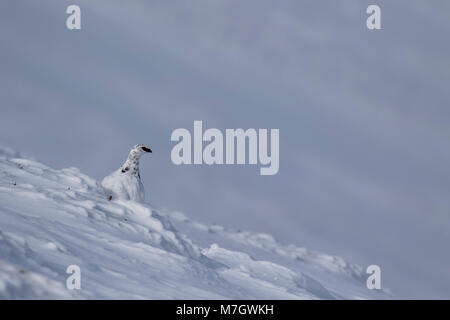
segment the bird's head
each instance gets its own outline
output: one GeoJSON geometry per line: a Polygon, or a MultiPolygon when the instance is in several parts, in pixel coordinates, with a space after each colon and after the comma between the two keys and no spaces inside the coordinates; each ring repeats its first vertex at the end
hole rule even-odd
{"type": "Polygon", "coordinates": [[[130,156],[136,157],[140,157],[143,154],[148,153],[152,153],[152,150],[144,145],[142,144],[138,144],[133,147],[130,152],[130,156]]]}

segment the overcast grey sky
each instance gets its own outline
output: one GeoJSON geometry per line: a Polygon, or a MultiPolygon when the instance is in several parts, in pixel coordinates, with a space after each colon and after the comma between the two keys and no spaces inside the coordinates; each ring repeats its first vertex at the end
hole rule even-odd
{"type": "Polygon", "coordinates": [[[282,241],[337,255],[364,266],[376,263],[382,267],[383,285],[401,297],[424,298],[450,298],[450,235],[450,109],[450,1],[361,1],[355,0],[259,1],[76,1],[82,11],[82,30],[70,31],[65,28],[66,8],[72,1],[31,1],[1,1],[0,6],[0,94],[1,100],[0,143],[34,156],[51,166],[59,168],[73,166],[98,179],[120,166],[135,143],[148,144],[155,152],[141,161],[141,171],[149,202],[155,205],[185,212],[190,218],[229,227],[270,233],[282,241]],[[174,166],[170,160],[171,134],[176,127],[192,130],[193,120],[203,120],[204,128],[280,128],[280,172],[275,176],[260,176],[258,166],[174,166]],[[382,31],[368,31],[365,25],[367,5],[378,3],[382,10],[382,31]]]}

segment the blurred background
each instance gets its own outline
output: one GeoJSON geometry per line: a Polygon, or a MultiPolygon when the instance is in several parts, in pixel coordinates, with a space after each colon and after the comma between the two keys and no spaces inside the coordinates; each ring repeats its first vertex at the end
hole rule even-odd
{"type": "Polygon", "coordinates": [[[141,160],[141,169],[147,200],[154,206],[183,211],[191,219],[224,225],[228,228],[270,233],[280,241],[340,256],[364,267],[375,263],[382,268],[382,285],[401,298],[450,298],[450,40],[450,2],[446,0],[418,1],[313,0],[271,1],[264,0],[118,1],[5,0],[0,2],[0,143],[33,156],[56,169],[74,166],[99,180],[121,165],[133,145],[143,143],[152,148],[153,154],[141,160]],[[177,128],[193,129],[193,120],[203,120],[204,128],[280,128],[280,172],[274,176],[259,176],[259,166],[175,166],[170,158],[172,131],[177,128]],[[366,8],[370,3],[381,6],[382,30],[369,31],[366,27],[366,8]],[[66,9],[71,3],[81,6],[81,30],[68,30],[66,9]]]}

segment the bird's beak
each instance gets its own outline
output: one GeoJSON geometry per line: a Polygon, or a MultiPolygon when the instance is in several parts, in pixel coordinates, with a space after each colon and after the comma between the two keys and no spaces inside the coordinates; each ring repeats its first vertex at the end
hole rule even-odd
{"type": "Polygon", "coordinates": [[[152,153],[152,150],[149,148],[145,147],[141,147],[142,149],[143,150],[147,152],[152,153]]]}

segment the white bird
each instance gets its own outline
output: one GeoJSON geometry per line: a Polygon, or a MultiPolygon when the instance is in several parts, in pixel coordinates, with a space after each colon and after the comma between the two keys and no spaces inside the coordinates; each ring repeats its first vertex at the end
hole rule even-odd
{"type": "Polygon", "coordinates": [[[101,183],[108,200],[116,199],[129,200],[133,200],[139,202],[144,202],[145,198],[145,193],[143,185],[141,181],[139,170],[139,160],[142,154],[147,153],[152,153],[151,149],[141,144],[138,144],[133,147],[130,152],[128,158],[120,168],[104,178],[101,183]]]}

